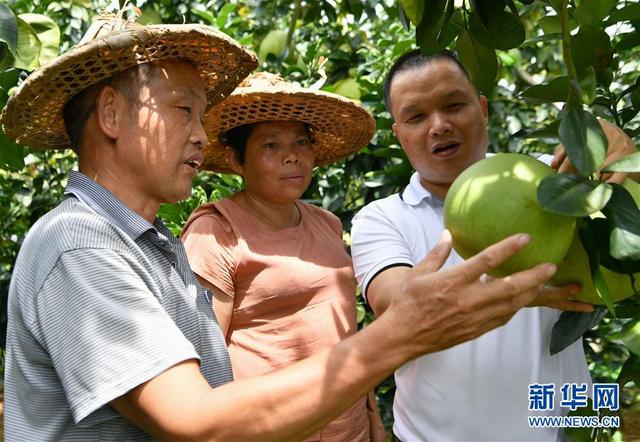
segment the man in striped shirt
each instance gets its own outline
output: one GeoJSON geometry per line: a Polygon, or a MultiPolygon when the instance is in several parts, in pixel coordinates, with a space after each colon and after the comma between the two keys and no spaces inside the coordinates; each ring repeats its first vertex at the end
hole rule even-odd
{"type": "Polygon", "coordinates": [[[31,75],[9,103],[1,119],[7,134],[26,144],[50,148],[70,142],[79,156],[79,171],[70,175],[64,200],[30,229],[17,260],[10,288],[5,390],[5,434],[8,440],[147,440],[153,438],[189,440],[284,440],[305,438],[330,422],[399,366],[420,355],[450,347],[506,322],[519,308],[544,295],[538,288],[552,275],[556,267],[545,264],[513,276],[510,281],[479,282],[479,276],[523,247],[528,239],[523,235],[513,236],[456,267],[435,274],[450,252],[450,238],[446,237],[417,268],[416,277],[396,288],[403,293],[370,327],[309,359],[267,375],[233,382],[229,358],[211,306],[210,295],[196,283],[180,243],[156,217],[160,204],[187,198],[207,140],[202,123],[209,101],[230,90],[217,84],[235,76],[242,78],[256,61],[226,38],[202,27],[180,28],[187,25],[165,25],[109,33],[73,50],[31,75]],[[425,315],[431,298],[441,300],[438,315],[425,315]],[[464,328],[451,325],[451,316],[466,324],[464,328]],[[122,70],[123,59],[133,66],[122,70]],[[226,65],[231,70],[211,72],[226,65]]]}

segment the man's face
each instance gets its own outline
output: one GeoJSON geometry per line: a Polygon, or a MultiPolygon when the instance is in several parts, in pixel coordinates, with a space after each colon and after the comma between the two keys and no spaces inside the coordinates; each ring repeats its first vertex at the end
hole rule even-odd
{"type": "Polygon", "coordinates": [[[420,174],[422,185],[436,196],[443,198],[451,184],[460,173],[472,164],[485,156],[488,146],[486,98],[478,95],[474,87],[455,63],[446,59],[438,59],[430,62],[424,66],[400,72],[393,79],[390,90],[391,113],[394,119],[393,131],[400,142],[412,166],[420,174]]]}
{"type": "Polygon", "coordinates": [[[128,104],[128,116],[122,124],[121,137],[118,142],[120,164],[132,181],[128,183],[129,191],[142,197],[150,205],[179,201],[190,196],[192,181],[196,174],[196,169],[203,161],[203,155],[201,151],[207,143],[207,136],[202,127],[202,119],[207,106],[207,102],[203,83],[194,67],[186,62],[176,61],[168,61],[161,64],[152,71],[152,76],[146,84],[140,88],[138,106],[134,103],[128,104]]]}

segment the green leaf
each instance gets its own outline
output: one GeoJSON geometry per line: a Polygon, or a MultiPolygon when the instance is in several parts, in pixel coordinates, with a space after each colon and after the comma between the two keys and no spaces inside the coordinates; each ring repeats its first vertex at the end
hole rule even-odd
{"type": "Polygon", "coordinates": [[[602,209],[607,203],[610,198],[613,191],[611,186],[605,183],[593,181],[578,175],[556,174],[550,174],[541,181],[537,191],[537,198],[543,208],[548,211],[562,215],[580,217],[589,215],[602,209]]]}
{"type": "Polygon", "coordinates": [[[528,131],[524,130],[521,130],[511,135],[516,138],[551,138],[558,139],[558,132],[560,124],[560,120],[556,120],[544,127],[528,131]]]}
{"type": "Polygon", "coordinates": [[[640,320],[636,320],[626,324],[622,331],[621,330],[620,338],[627,348],[637,356],[640,355],[640,320]]]}
{"type": "Polygon", "coordinates": [[[610,233],[612,229],[609,225],[609,221],[605,218],[598,217],[593,219],[586,218],[590,231],[590,234],[598,248],[599,260],[601,265],[610,270],[622,274],[627,274],[631,275],[640,272],[640,260],[619,260],[611,256],[610,237],[610,233]]]}
{"type": "MultiPolygon", "coordinates": [[[[522,93],[522,97],[532,102],[566,102],[570,91],[570,82],[568,76],[561,76],[553,79],[547,83],[532,86],[528,88],[522,93]]],[[[595,71],[590,67],[584,71],[582,77],[578,80],[582,94],[582,100],[587,103],[591,103],[595,99],[596,93],[596,82],[595,71]]]]}
{"type": "Polygon", "coordinates": [[[617,36],[617,41],[614,45],[614,47],[617,52],[632,49],[640,45],[640,33],[634,31],[634,32],[625,33],[617,36]]]}
{"type": "MultiPolygon", "coordinates": [[[[408,19],[416,26],[420,24],[423,18],[424,12],[424,7],[425,1],[421,0],[400,0],[400,3],[405,14],[408,19]]],[[[436,1],[439,3],[444,3],[439,0],[436,1]]]]}
{"type": "Polygon", "coordinates": [[[18,42],[15,62],[15,66],[19,68],[31,71],[39,67],[39,55],[42,45],[38,38],[38,36],[28,23],[18,17],[17,19],[18,27],[18,42]]]}
{"type": "Polygon", "coordinates": [[[20,72],[19,69],[11,68],[13,69],[8,69],[0,72],[0,88],[8,91],[8,90],[17,85],[18,80],[20,72]]]}
{"type": "Polygon", "coordinates": [[[579,224],[578,235],[581,243],[588,257],[590,275],[597,294],[603,301],[609,311],[615,318],[615,310],[609,288],[600,268],[601,264],[600,248],[592,229],[592,225],[588,222],[583,222],[579,224]]]}
{"type": "Polygon", "coordinates": [[[627,3],[624,7],[614,11],[611,13],[606,23],[609,25],[619,21],[637,20],[640,19],[640,4],[636,3],[627,3]]]}
{"type": "Polygon", "coordinates": [[[610,290],[606,281],[599,266],[592,270],[592,276],[595,289],[597,293],[603,301],[610,313],[615,316],[615,309],[610,290]]]}
{"type": "Polygon", "coordinates": [[[636,152],[614,162],[603,168],[602,172],[622,172],[627,173],[640,172],[640,152],[636,152]]]}
{"type": "Polygon", "coordinates": [[[460,60],[467,70],[470,76],[472,81],[480,91],[487,94],[493,89],[498,68],[497,61],[497,57],[494,49],[485,46],[474,40],[468,31],[464,30],[458,39],[456,47],[460,60]]]}
{"type": "Polygon", "coordinates": [[[596,96],[597,80],[595,70],[594,68],[590,66],[583,70],[578,80],[581,92],[581,96],[583,103],[590,104],[595,100],[596,96]]]}
{"type": "Polygon", "coordinates": [[[472,13],[478,16],[481,20],[480,25],[485,31],[489,29],[491,21],[494,15],[498,14],[505,9],[505,0],[471,0],[472,6],[472,13]]]}
{"type": "Polygon", "coordinates": [[[559,15],[550,15],[540,18],[537,22],[538,26],[542,29],[545,34],[556,34],[561,33],[562,29],[561,20],[559,15]]]}
{"type": "Polygon", "coordinates": [[[612,183],[613,193],[609,202],[602,211],[612,227],[610,235],[610,250],[613,257],[620,260],[640,260],[640,221],[640,211],[633,198],[621,185],[612,183]]]}
{"type": "Polygon", "coordinates": [[[608,141],[600,125],[594,116],[580,108],[572,107],[562,117],[560,121],[559,132],[559,137],[571,162],[582,175],[587,176],[591,175],[604,161],[607,149],[608,141]]]}
{"type": "Polygon", "coordinates": [[[592,66],[598,72],[608,67],[612,64],[613,56],[613,51],[608,34],[603,30],[597,27],[585,25],[580,27],[579,31],[576,35],[571,37],[572,52],[575,68],[580,75],[587,67],[592,66]]]}
{"type": "Polygon", "coordinates": [[[634,88],[632,92],[631,93],[631,100],[633,107],[636,111],[640,111],[640,77],[639,75],[634,84],[634,88]]]}
{"type": "Polygon", "coordinates": [[[22,169],[24,166],[24,148],[11,140],[7,137],[0,127],[0,167],[5,167],[15,171],[22,169]]]}
{"type": "Polygon", "coordinates": [[[554,325],[552,329],[550,348],[551,355],[556,354],[575,342],[587,331],[597,325],[606,314],[607,310],[604,306],[598,306],[591,312],[572,312],[566,311],[562,312],[558,320],[554,325]]]}
{"type": "Polygon", "coordinates": [[[498,11],[489,17],[486,30],[478,14],[472,13],[470,18],[469,29],[475,40],[491,48],[503,50],[508,50],[520,46],[525,39],[525,30],[519,18],[506,11],[498,11]]]}
{"type": "Polygon", "coordinates": [[[41,46],[38,59],[39,65],[43,65],[57,57],[59,55],[60,37],[60,31],[56,23],[51,19],[44,15],[27,13],[29,14],[20,14],[17,18],[24,20],[36,34],[41,46]]]}
{"type": "Polygon", "coordinates": [[[550,82],[532,86],[523,91],[522,97],[528,100],[536,102],[565,102],[569,93],[570,83],[567,76],[561,76],[553,79],[550,82]]]}
{"type": "Polygon", "coordinates": [[[616,381],[618,383],[623,386],[629,382],[634,381],[638,385],[640,385],[640,356],[632,353],[629,357],[625,362],[616,381]]]}
{"type": "Polygon", "coordinates": [[[18,42],[18,27],[16,17],[10,8],[3,3],[0,3],[0,41],[5,42],[12,54],[16,53],[18,42]]]}
{"type": "MultiPolygon", "coordinates": [[[[425,54],[432,54],[440,51],[446,48],[463,29],[462,16],[459,10],[454,11],[450,19],[447,27],[443,29],[444,13],[444,9],[442,9],[441,14],[437,16],[433,14],[425,15],[422,22],[416,29],[416,37],[417,43],[425,54]]],[[[436,6],[445,6],[446,2],[439,1],[436,6]]]]}
{"type": "Polygon", "coordinates": [[[402,3],[398,3],[398,13],[400,21],[406,31],[410,31],[410,22],[406,15],[406,14],[401,4],[402,3]]]}
{"type": "Polygon", "coordinates": [[[214,23],[215,18],[212,12],[208,10],[204,9],[193,9],[192,13],[210,25],[214,23]]]}
{"type": "Polygon", "coordinates": [[[0,41],[0,72],[14,65],[14,58],[6,43],[0,41]]]}
{"type": "Polygon", "coordinates": [[[228,17],[236,8],[236,5],[232,3],[226,3],[221,9],[216,19],[216,26],[221,29],[225,28],[228,17]]]}
{"type": "Polygon", "coordinates": [[[574,17],[580,25],[599,25],[601,21],[605,18],[616,4],[617,0],[582,0],[575,10],[574,17]]]}

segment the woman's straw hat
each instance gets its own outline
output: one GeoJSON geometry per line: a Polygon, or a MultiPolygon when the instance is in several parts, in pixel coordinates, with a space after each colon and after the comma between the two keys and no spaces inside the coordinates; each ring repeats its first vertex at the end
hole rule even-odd
{"type": "Polygon", "coordinates": [[[203,25],[142,25],[128,21],[112,14],[102,14],[91,27],[78,45],[31,74],[18,89],[8,102],[1,119],[6,135],[22,144],[41,149],[70,147],[63,119],[63,108],[70,98],[88,87],[136,65],[145,63],[170,59],[179,59],[191,62],[196,68],[205,85],[209,103],[214,104],[225,98],[257,65],[257,58],[225,34],[203,25]]]}
{"type": "Polygon", "coordinates": [[[221,172],[233,172],[228,160],[224,136],[230,129],[243,125],[267,121],[299,121],[310,125],[315,139],[314,149],[316,166],[325,165],[343,158],[367,145],[375,133],[375,121],[367,111],[353,101],[336,94],[305,88],[286,82],[276,75],[265,73],[258,73],[250,76],[226,99],[209,110],[205,117],[205,129],[209,137],[209,145],[204,149],[205,161],[201,168],[221,172]]]}

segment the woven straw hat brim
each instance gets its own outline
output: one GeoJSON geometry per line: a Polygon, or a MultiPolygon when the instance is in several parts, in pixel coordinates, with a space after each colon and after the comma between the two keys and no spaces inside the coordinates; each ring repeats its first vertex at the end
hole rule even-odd
{"type": "Polygon", "coordinates": [[[120,31],[75,47],[30,75],[10,99],[0,119],[8,136],[21,144],[40,149],[70,147],[63,120],[63,107],[69,99],[86,88],[116,74],[136,65],[150,62],[174,59],[186,60],[195,65],[204,83],[210,105],[218,103],[232,92],[237,85],[257,66],[257,58],[228,36],[207,26],[206,25],[150,25],[120,31]]]}
{"type": "Polygon", "coordinates": [[[375,122],[372,116],[363,108],[354,102],[337,94],[288,86],[267,88],[261,91],[240,87],[221,103],[209,109],[205,117],[205,129],[209,137],[209,144],[204,150],[205,160],[201,168],[218,172],[234,173],[228,162],[227,149],[220,140],[220,136],[236,126],[268,121],[298,121],[309,124],[312,128],[315,139],[314,149],[316,166],[326,165],[344,158],[364,147],[369,143],[375,132],[375,122]]]}

